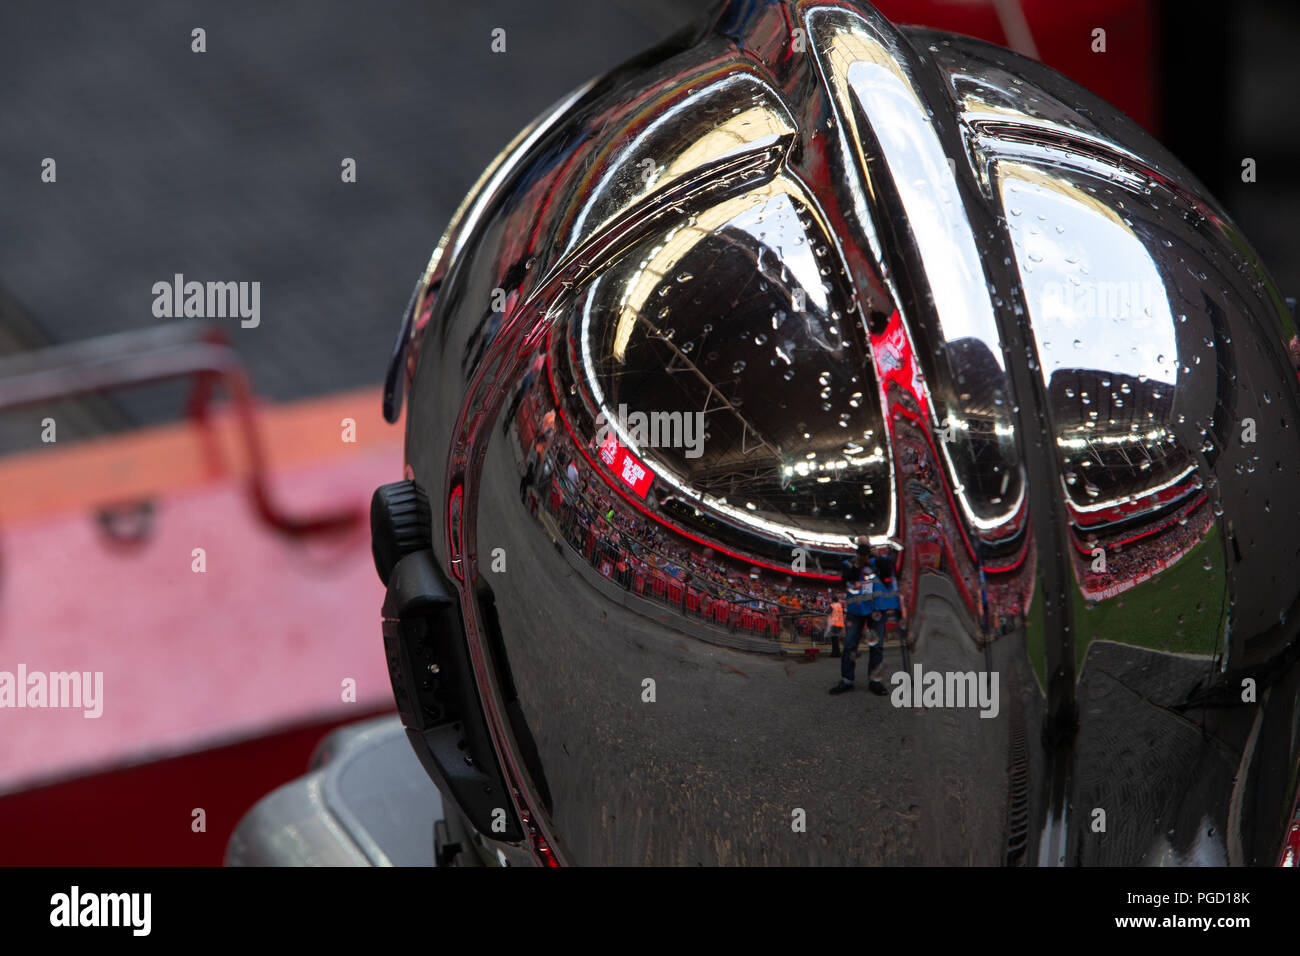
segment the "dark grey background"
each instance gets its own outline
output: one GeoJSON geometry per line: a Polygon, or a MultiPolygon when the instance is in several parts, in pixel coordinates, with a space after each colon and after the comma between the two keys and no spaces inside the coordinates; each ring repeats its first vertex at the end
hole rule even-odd
{"type": "MultiPolygon", "coordinates": [[[[0,290],[0,353],[154,325],[152,285],[182,272],[188,279],[261,281],[261,326],[251,330],[227,323],[261,396],[285,399],[380,383],[406,300],[449,218],[480,172],[517,131],[570,90],[678,29],[698,6],[685,0],[605,0],[601,2],[266,2],[244,0],[213,2],[54,3],[7,0],[0,7],[0,290]],[[39,181],[43,157],[57,160],[57,184],[39,181]],[[357,159],[357,183],[340,181],[342,157],[357,159]],[[191,29],[207,29],[207,53],[191,52],[191,29]],[[494,27],[506,29],[506,53],[489,49],[494,27]]],[[[114,397],[123,414],[99,404],[80,431],[177,417],[185,391],[178,387],[134,390],[114,397]]],[[[9,429],[0,436],[27,445],[39,438],[31,428],[9,429]]]]}

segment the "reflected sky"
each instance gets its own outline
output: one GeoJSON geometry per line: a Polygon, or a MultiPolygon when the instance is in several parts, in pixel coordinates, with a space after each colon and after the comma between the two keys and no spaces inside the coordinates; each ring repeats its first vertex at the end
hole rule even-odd
{"type": "Polygon", "coordinates": [[[1162,277],[1143,241],[1123,222],[1118,213],[1095,196],[1056,176],[1025,164],[1004,162],[997,165],[1000,189],[1027,306],[1035,317],[1034,332],[1045,385],[1057,369],[1105,369],[1113,373],[1175,384],[1177,369],[1175,330],[1162,277]]]}

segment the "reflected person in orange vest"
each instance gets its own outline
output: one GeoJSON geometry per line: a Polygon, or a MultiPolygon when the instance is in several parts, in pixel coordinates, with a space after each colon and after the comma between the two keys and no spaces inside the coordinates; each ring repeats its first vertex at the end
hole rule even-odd
{"type": "Polygon", "coordinates": [[[841,653],[840,643],[844,633],[844,606],[842,600],[836,599],[831,604],[824,635],[830,639],[832,646],[832,657],[839,658],[841,653]]]}

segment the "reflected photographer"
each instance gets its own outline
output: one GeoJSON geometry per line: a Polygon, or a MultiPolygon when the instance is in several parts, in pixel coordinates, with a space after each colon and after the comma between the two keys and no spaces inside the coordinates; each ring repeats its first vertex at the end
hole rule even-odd
{"type": "Polygon", "coordinates": [[[877,696],[885,696],[888,692],[881,678],[883,674],[883,645],[888,621],[900,619],[901,614],[896,565],[892,552],[885,547],[873,553],[869,540],[864,536],[858,538],[856,557],[845,561],[841,578],[846,590],[844,605],[847,621],[841,658],[841,681],[829,690],[833,696],[855,690],[856,666],[859,646],[864,632],[870,627],[868,662],[868,689],[877,696]]]}

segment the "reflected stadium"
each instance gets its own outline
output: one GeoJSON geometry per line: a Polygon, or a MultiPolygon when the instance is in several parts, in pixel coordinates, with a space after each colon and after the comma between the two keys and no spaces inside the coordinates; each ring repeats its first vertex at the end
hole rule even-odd
{"type": "Polygon", "coordinates": [[[577,90],[510,143],[464,201],[418,283],[389,374],[387,414],[406,408],[406,480],[379,489],[374,508],[376,562],[388,588],[383,631],[398,705],[416,751],[455,809],[457,833],[488,863],[593,864],[1275,865],[1296,803],[1298,673],[1297,344],[1294,315],[1244,237],[1183,166],[1125,116],[1041,64],[971,38],[892,25],[866,3],[736,0],[663,45],[577,90]],[[823,636],[860,538],[895,558],[902,615],[884,628],[885,673],[996,674],[1001,703],[993,720],[968,707],[896,707],[890,697],[826,694],[838,672],[823,636]]]}

